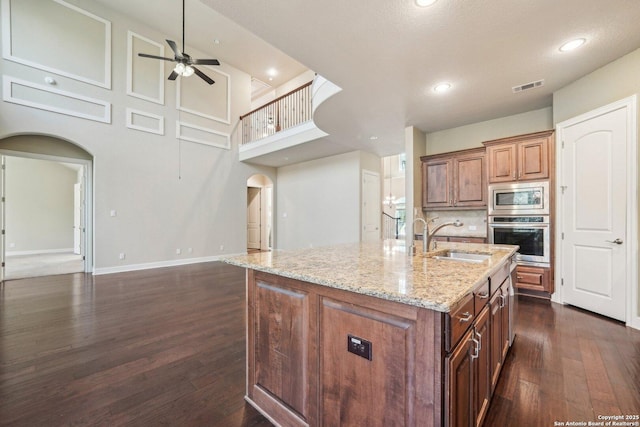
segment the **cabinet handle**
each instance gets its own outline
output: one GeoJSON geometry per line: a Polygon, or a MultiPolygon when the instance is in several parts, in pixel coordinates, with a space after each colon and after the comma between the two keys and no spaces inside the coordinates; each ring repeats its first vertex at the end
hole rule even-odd
{"type": "Polygon", "coordinates": [[[459,317],[459,321],[460,323],[464,322],[468,322],[473,316],[470,312],[464,312],[462,315],[466,317],[459,317]]]}
{"type": "Polygon", "coordinates": [[[482,348],[482,335],[476,331],[473,332],[478,336],[477,344],[478,342],[478,353],[482,348]]]}
{"type": "Polygon", "coordinates": [[[501,300],[500,306],[498,307],[503,308],[504,308],[506,304],[506,299],[504,295],[503,294],[499,295],[499,296],[501,300]]]}
{"type": "Polygon", "coordinates": [[[482,293],[477,295],[480,299],[487,299],[489,297],[489,293],[487,291],[486,293],[482,293]]]}
{"type": "Polygon", "coordinates": [[[479,346],[479,342],[474,338],[472,338],[471,341],[472,341],[476,344],[474,349],[474,353],[471,355],[471,359],[477,359],[479,356],[479,350],[480,352],[479,346]]]}
{"type": "Polygon", "coordinates": [[[516,276],[517,278],[517,280],[522,280],[522,277],[520,276],[516,276]]]}

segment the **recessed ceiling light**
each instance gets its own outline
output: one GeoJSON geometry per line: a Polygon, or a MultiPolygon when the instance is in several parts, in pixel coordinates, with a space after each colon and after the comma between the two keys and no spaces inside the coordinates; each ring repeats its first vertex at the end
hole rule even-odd
{"type": "Polygon", "coordinates": [[[438,0],[415,0],[416,5],[420,7],[427,7],[432,5],[438,0]]]}
{"type": "Polygon", "coordinates": [[[370,136],[369,140],[370,139],[372,141],[374,141],[378,139],[378,137],[376,136],[370,136]]]}
{"type": "Polygon", "coordinates": [[[559,49],[561,52],[565,52],[573,50],[583,45],[586,41],[587,40],[583,38],[579,38],[570,41],[562,45],[559,49]]]}
{"type": "Polygon", "coordinates": [[[443,93],[451,89],[451,87],[452,87],[450,83],[442,82],[444,83],[440,83],[435,86],[434,86],[433,90],[438,93],[443,93]]]}
{"type": "Polygon", "coordinates": [[[213,42],[215,44],[220,44],[220,40],[218,39],[214,39],[213,42]]]}

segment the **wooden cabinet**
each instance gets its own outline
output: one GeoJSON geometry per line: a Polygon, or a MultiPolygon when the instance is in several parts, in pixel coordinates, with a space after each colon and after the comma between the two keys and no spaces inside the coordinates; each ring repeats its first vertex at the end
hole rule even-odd
{"type": "Polygon", "coordinates": [[[554,293],[554,287],[550,278],[551,272],[549,268],[519,265],[516,271],[516,287],[520,289],[525,289],[550,293],[554,293]]]}
{"type": "MultiPolygon", "coordinates": [[[[276,425],[297,426],[350,425],[385,426],[409,426],[442,425],[442,380],[444,368],[443,345],[444,313],[256,271],[248,269],[247,284],[247,400],[269,416],[276,425]]],[[[473,314],[473,298],[470,309],[473,314]]]]}
{"type": "MultiPolygon", "coordinates": [[[[422,308],[249,269],[247,276],[247,401],[279,425],[295,426],[350,425],[385,426],[414,426],[439,425],[480,427],[490,404],[494,353],[492,337],[496,333],[489,299],[492,288],[490,279],[478,285],[447,313],[422,308]]],[[[503,336],[504,328],[500,322],[499,335],[503,336]]],[[[502,337],[497,353],[502,353],[502,337]]]]}
{"type": "Polygon", "coordinates": [[[474,364],[473,380],[474,394],[474,427],[480,427],[488,410],[492,392],[491,385],[490,342],[490,331],[489,308],[485,303],[483,311],[478,315],[474,329],[478,348],[477,353],[477,357],[473,360],[474,364]]]}
{"type": "Polygon", "coordinates": [[[474,208],[486,206],[487,201],[486,178],[485,152],[483,148],[421,157],[422,163],[422,190],[423,208],[428,209],[474,208]]]}
{"type": "Polygon", "coordinates": [[[453,427],[477,427],[481,426],[489,406],[491,394],[490,383],[489,309],[486,303],[473,325],[465,334],[446,360],[445,376],[447,383],[446,403],[448,419],[446,425],[453,427]]]}
{"type": "Polygon", "coordinates": [[[509,328],[510,324],[509,311],[510,298],[509,297],[509,280],[505,279],[492,296],[489,305],[491,316],[491,392],[496,387],[502,366],[509,350],[509,328]]]}
{"type": "Polygon", "coordinates": [[[488,174],[488,182],[492,183],[546,179],[550,178],[550,167],[553,156],[553,130],[485,142],[488,174]]]}

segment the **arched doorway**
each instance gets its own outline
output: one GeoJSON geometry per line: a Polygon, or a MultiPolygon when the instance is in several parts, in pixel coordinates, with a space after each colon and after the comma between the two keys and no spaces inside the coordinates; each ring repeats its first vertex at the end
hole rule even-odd
{"type": "Polygon", "coordinates": [[[273,245],[273,183],[269,177],[259,174],[250,177],[247,181],[247,253],[272,250],[273,245]]]}
{"type": "Polygon", "coordinates": [[[0,156],[3,165],[1,176],[2,201],[0,211],[0,220],[3,232],[0,239],[0,280],[79,272],[93,272],[93,205],[92,200],[93,178],[93,156],[82,148],[71,142],[47,135],[15,135],[0,139],[0,156]]]}

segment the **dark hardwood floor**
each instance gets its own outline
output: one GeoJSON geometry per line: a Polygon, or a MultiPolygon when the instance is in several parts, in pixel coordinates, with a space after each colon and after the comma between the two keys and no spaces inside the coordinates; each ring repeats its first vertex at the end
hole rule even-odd
{"type": "MultiPolygon", "coordinates": [[[[268,421],[243,401],[245,382],[245,275],[242,269],[218,262],[101,276],[75,274],[10,281],[0,285],[0,426],[115,426],[122,425],[157,426],[271,426],[268,421]]],[[[598,415],[640,414],[640,332],[587,312],[532,299],[520,299],[518,336],[507,360],[484,426],[553,426],[555,421],[596,421],[598,415]]]]}

